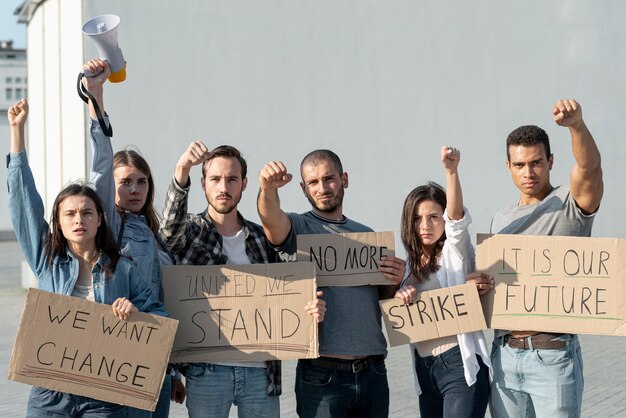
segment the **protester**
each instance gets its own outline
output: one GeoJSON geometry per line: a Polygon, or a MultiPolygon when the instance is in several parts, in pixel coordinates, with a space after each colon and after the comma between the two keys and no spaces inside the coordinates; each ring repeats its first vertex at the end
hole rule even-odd
{"type": "MultiPolygon", "coordinates": [[[[436,183],[428,183],[411,190],[404,203],[401,224],[401,236],[408,258],[408,268],[401,288],[395,295],[406,304],[416,302],[417,293],[466,283],[465,276],[474,270],[474,253],[468,228],[472,220],[464,205],[458,170],[460,151],[450,146],[441,148],[441,159],[446,173],[446,191],[436,183]]],[[[488,403],[489,393],[489,372],[490,360],[486,342],[482,331],[478,331],[410,344],[416,387],[419,398],[420,413],[422,417],[468,418],[484,417],[488,403]]],[[[481,295],[493,288],[493,279],[480,277],[473,280],[481,295]]]]}
{"type": "MultiPolygon", "coordinates": [[[[491,233],[510,234],[577,236],[584,237],[590,236],[594,218],[603,196],[603,184],[600,153],[583,119],[581,106],[574,100],[558,100],[551,110],[557,125],[567,127],[570,131],[572,151],[575,161],[570,177],[570,187],[551,186],[550,174],[554,161],[548,136],[544,130],[536,126],[522,126],[514,130],[507,138],[507,166],[515,186],[519,189],[520,197],[515,205],[496,214],[492,221],[491,233]]],[[[580,346],[576,335],[527,330],[529,331],[497,331],[491,356],[494,375],[491,393],[491,413],[494,418],[507,417],[529,417],[542,416],[571,418],[580,416],[583,390],[583,366],[580,346]]]]}
{"type": "MultiPolygon", "coordinates": [[[[9,109],[8,114],[11,133],[11,146],[8,162],[9,210],[16,236],[27,262],[37,277],[39,289],[111,305],[114,314],[124,321],[137,310],[166,316],[163,305],[152,295],[150,290],[130,261],[120,257],[117,247],[105,219],[102,205],[95,191],[86,185],[74,183],[64,188],[57,196],[53,205],[50,225],[45,221],[43,202],[37,191],[25,150],[24,128],[29,110],[27,100],[21,100],[9,109]]],[[[125,416],[131,408],[89,398],[33,386],[26,411],[28,417],[60,416],[75,417],[97,413],[101,417],[114,417],[125,416]]]]}
{"type": "MultiPolygon", "coordinates": [[[[405,262],[395,257],[384,257],[380,263],[380,269],[389,280],[389,286],[356,286],[320,287],[329,306],[325,321],[319,327],[319,339],[320,359],[298,360],[295,388],[297,404],[297,412],[300,417],[387,417],[389,409],[389,390],[385,364],[386,342],[381,327],[381,314],[378,299],[392,298],[404,274],[405,262]]],[[[312,210],[303,214],[285,213],[281,208],[277,190],[293,179],[283,163],[273,161],[266,164],[259,176],[260,189],[258,199],[258,211],[268,239],[279,250],[289,257],[296,253],[296,236],[302,234],[319,234],[353,232],[372,232],[371,228],[347,218],[343,213],[343,201],[344,191],[348,186],[348,173],[344,172],[340,159],[334,152],[327,150],[316,150],[307,155],[302,162],[300,168],[302,190],[312,206],[312,210]]]]}
{"type": "MultiPolygon", "coordinates": [[[[245,219],[236,209],[247,184],[247,163],[239,151],[232,146],[222,145],[210,151],[200,140],[191,143],[178,160],[172,182],[167,193],[161,228],[164,241],[175,257],[177,264],[205,265],[210,264],[237,264],[266,263],[278,261],[275,251],[270,247],[260,226],[245,219]],[[201,214],[187,213],[188,198],[191,182],[189,174],[192,167],[202,164],[201,186],[204,191],[208,206],[201,214]]],[[[282,390],[280,361],[262,362],[194,363],[188,365],[184,371],[187,387],[187,399],[186,404],[190,417],[228,417],[231,405],[237,405],[238,417],[280,417],[279,396],[282,390]]],[[[307,304],[305,310],[320,322],[325,319],[325,301],[316,299],[307,304]]]]}
{"type": "MultiPolygon", "coordinates": [[[[105,135],[99,123],[93,101],[89,99],[90,127],[89,131],[92,144],[91,180],[103,204],[107,220],[120,248],[121,254],[129,258],[140,272],[155,295],[164,303],[161,281],[161,266],[173,264],[173,259],[166,249],[158,234],[159,220],[153,205],[154,195],[154,183],[149,165],[145,159],[135,151],[125,150],[113,154],[110,138],[105,135]]],[[[185,390],[179,374],[172,382],[172,370],[169,366],[164,379],[157,406],[151,417],[165,418],[169,415],[170,398],[181,404],[185,396],[185,390]]],[[[106,61],[95,59],[85,64],[84,68],[98,76],[82,78],[83,84],[100,108],[104,112],[104,85],[110,73],[109,65],[106,61]]]]}

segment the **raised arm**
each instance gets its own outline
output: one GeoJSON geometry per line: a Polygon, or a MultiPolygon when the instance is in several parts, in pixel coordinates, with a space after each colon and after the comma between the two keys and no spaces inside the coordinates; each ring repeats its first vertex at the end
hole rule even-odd
{"type": "Polygon", "coordinates": [[[264,231],[269,241],[274,245],[279,245],[283,243],[289,234],[291,227],[291,223],[286,213],[281,209],[278,189],[291,181],[293,176],[289,173],[284,165],[281,161],[276,162],[272,161],[266,164],[261,171],[259,177],[260,188],[257,200],[257,207],[264,231]]]}
{"type": "Polygon", "coordinates": [[[190,179],[189,175],[192,167],[200,164],[207,159],[209,152],[208,148],[200,141],[193,141],[180,157],[176,165],[173,180],[168,189],[159,231],[161,237],[167,247],[175,252],[186,244],[186,236],[187,228],[186,219],[188,199],[188,193],[190,185],[190,179]]]}
{"type": "MultiPolygon", "coordinates": [[[[106,61],[98,59],[93,59],[83,65],[85,69],[93,73],[100,73],[93,77],[84,77],[82,80],[84,86],[93,96],[102,111],[104,112],[103,90],[103,86],[111,72],[108,64],[106,61]]],[[[97,120],[97,115],[95,109],[91,100],[89,100],[89,112],[91,120],[97,120]]]]}
{"type": "Polygon", "coordinates": [[[34,273],[40,278],[40,273],[46,268],[47,264],[44,249],[45,240],[48,233],[48,225],[44,218],[44,207],[43,202],[36,189],[34,179],[28,163],[25,147],[24,129],[29,111],[27,100],[21,100],[9,108],[8,115],[11,135],[11,140],[7,179],[8,187],[8,193],[9,213],[17,239],[22,249],[25,258],[34,273]]]}
{"type": "MultiPolygon", "coordinates": [[[[92,157],[90,171],[90,180],[102,202],[107,222],[116,237],[121,223],[115,204],[115,184],[113,174],[113,151],[110,138],[106,136],[97,120],[97,116],[91,98],[89,104],[89,111],[90,119],[89,134],[92,144],[92,157]]],[[[110,72],[108,63],[102,60],[94,59],[85,64],[84,68],[93,73],[101,73],[94,77],[86,77],[82,79],[84,86],[94,97],[103,112],[104,110],[104,101],[103,96],[104,85],[110,72]]],[[[108,120],[105,116],[105,124],[108,120]]]]}
{"type": "Polygon", "coordinates": [[[7,113],[10,127],[11,137],[10,153],[18,153],[25,150],[25,126],[29,111],[28,102],[24,99],[18,102],[14,105],[10,107],[7,113]]]}
{"type": "Polygon", "coordinates": [[[461,186],[458,173],[458,168],[460,160],[460,151],[454,147],[448,146],[441,147],[441,160],[445,169],[446,183],[447,215],[452,220],[458,220],[462,219],[464,215],[463,210],[463,199],[461,186]]]}
{"type": "Polygon", "coordinates": [[[569,128],[572,142],[572,150],[576,163],[572,170],[570,178],[570,189],[572,196],[580,209],[587,214],[595,213],[599,207],[603,194],[603,183],[600,153],[592,136],[583,120],[581,107],[574,99],[558,100],[551,110],[557,125],[569,128]]]}

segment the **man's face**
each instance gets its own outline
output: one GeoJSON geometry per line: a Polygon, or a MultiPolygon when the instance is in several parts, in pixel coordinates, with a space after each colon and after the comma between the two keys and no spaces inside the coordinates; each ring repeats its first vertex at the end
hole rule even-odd
{"type": "Polygon", "coordinates": [[[347,173],[340,174],[338,169],[332,161],[324,160],[308,163],[301,167],[302,182],[300,183],[301,187],[307,198],[316,211],[323,215],[342,215],[342,205],[344,193],[344,189],[348,187],[348,177],[347,173]]]}
{"type": "Polygon", "coordinates": [[[216,157],[206,164],[204,170],[204,180],[202,184],[208,204],[215,211],[220,214],[227,214],[233,211],[237,207],[247,183],[247,178],[242,179],[242,168],[238,159],[234,158],[216,157]]]}
{"type": "Polygon", "coordinates": [[[543,199],[550,192],[550,172],[553,162],[553,156],[547,158],[545,149],[543,144],[536,144],[531,146],[517,145],[512,145],[508,147],[509,157],[507,163],[507,167],[516,186],[525,197],[538,201],[543,199]]]}

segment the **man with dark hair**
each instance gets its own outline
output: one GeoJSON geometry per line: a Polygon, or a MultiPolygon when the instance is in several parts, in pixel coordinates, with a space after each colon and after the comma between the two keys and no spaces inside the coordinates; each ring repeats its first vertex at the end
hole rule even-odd
{"type": "MultiPolygon", "coordinates": [[[[551,110],[556,124],[570,130],[572,151],[576,162],[571,173],[569,187],[551,186],[550,175],[554,159],[550,151],[549,139],[544,130],[535,126],[523,126],[513,131],[507,139],[507,166],[513,181],[520,192],[520,198],[514,206],[497,213],[492,221],[490,232],[504,234],[555,235],[588,237],[603,194],[603,184],[600,154],[592,137],[583,120],[581,106],[575,100],[559,100],[551,110]]],[[[583,375],[580,348],[576,335],[531,331],[498,331],[494,343],[492,361],[494,376],[491,395],[491,412],[493,417],[528,417],[543,416],[572,418],[580,416],[583,387],[583,375]]]]}
{"type": "MultiPolygon", "coordinates": [[[[247,163],[236,148],[229,146],[220,146],[211,151],[199,140],[191,143],[178,160],[173,180],[169,187],[160,231],[163,239],[179,264],[205,265],[210,264],[239,264],[266,263],[278,261],[275,251],[270,247],[261,227],[243,218],[236,208],[247,185],[247,163]],[[202,163],[201,184],[208,203],[207,209],[199,214],[187,213],[188,194],[191,184],[189,174],[192,167],[202,163]]],[[[280,361],[262,362],[193,363],[183,368],[187,386],[187,407],[190,417],[228,417],[232,403],[237,404],[239,417],[280,417],[279,398],[281,391],[281,372],[280,361]]],[[[304,308],[320,322],[324,319],[325,302],[315,298],[304,308]]]]}
{"type": "MultiPolygon", "coordinates": [[[[378,300],[393,297],[405,272],[405,262],[395,257],[384,257],[380,264],[380,269],[390,281],[390,286],[348,286],[322,287],[324,297],[331,308],[319,329],[320,358],[300,360],[297,367],[295,388],[297,404],[297,412],[300,417],[387,417],[389,408],[389,390],[384,360],[386,353],[386,342],[381,329],[381,315],[378,300]]],[[[302,181],[300,185],[305,196],[311,204],[312,210],[303,214],[285,213],[280,206],[278,189],[291,181],[292,177],[282,162],[268,162],[259,175],[260,189],[257,203],[260,217],[268,239],[280,252],[290,256],[296,254],[296,235],[356,232],[372,232],[370,228],[347,218],[343,213],[343,201],[344,191],[348,186],[348,173],[344,172],[339,158],[334,152],[327,150],[316,150],[305,156],[300,167],[302,181]]]]}
{"type": "Polygon", "coordinates": [[[546,132],[540,127],[532,125],[526,125],[518,128],[511,132],[507,138],[506,146],[507,160],[510,161],[510,155],[509,148],[512,146],[522,145],[523,146],[530,146],[538,144],[543,144],[545,150],[546,158],[549,159],[552,154],[550,147],[549,138],[546,132]]]}

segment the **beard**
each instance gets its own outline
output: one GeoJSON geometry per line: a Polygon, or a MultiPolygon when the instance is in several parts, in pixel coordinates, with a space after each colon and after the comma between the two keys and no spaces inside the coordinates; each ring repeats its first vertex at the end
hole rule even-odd
{"type": "Polygon", "coordinates": [[[230,213],[235,210],[242,197],[242,192],[233,198],[230,194],[225,193],[214,197],[208,198],[208,203],[217,213],[225,215],[230,213]],[[226,196],[229,200],[224,201],[218,199],[226,196]]]}
{"type": "MultiPolygon", "coordinates": [[[[330,195],[332,198],[322,202],[317,201],[307,193],[306,196],[311,205],[321,213],[331,213],[335,211],[338,207],[342,205],[344,195],[344,191],[343,186],[336,195],[330,195]]],[[[329,196],[328,194],[324,196],[329,196]]]]}

